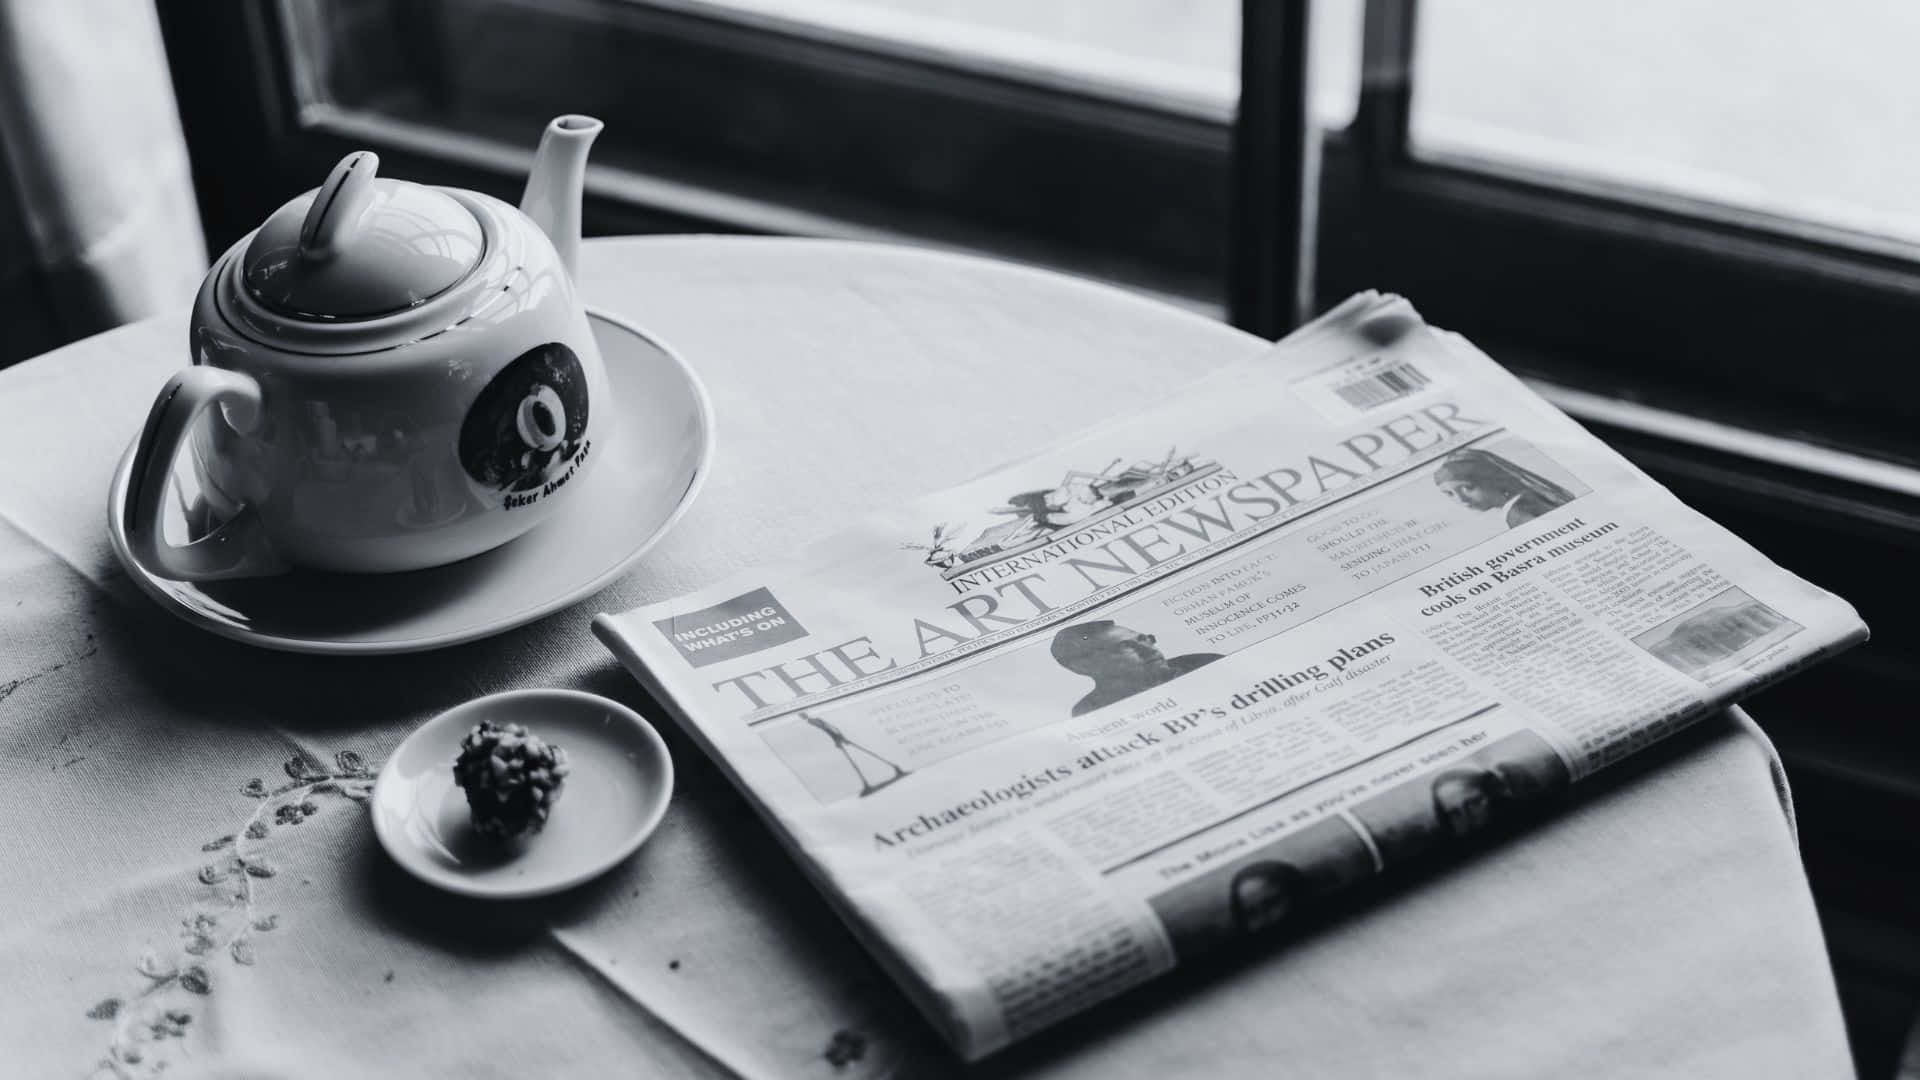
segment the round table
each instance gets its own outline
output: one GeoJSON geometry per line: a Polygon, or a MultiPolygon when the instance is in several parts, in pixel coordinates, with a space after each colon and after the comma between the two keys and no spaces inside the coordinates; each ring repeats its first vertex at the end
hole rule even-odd
{"type": "MultiPolygon", "coordinates": [[[[116,330],[0,372],[0,445],[17,465],[0,494],[0,844],[0,1044],[18,1075],[254,1075],[859,1077],[964,1073],[838,923],[737,795],[589,634],[588,617],[680,593],[824,535],[848,514],[945,487],[1091,423],[1163,398],[1213,367],[1259,353],[1264,343],[1193,315],[1092,283],[981,260],[885,247],[785,240],[691,237],[595,240],[582,249],[585,295],[674,343],[707,381],[718,417],[718,461],[699,503],[636,571],[588,602],[506,635],[436,653],[386,658],[313,658],[261,652],[174,623],[130,585],[112,558],[102,526],[107,477],[161,381],[184,360],[185,313],[116,330]],[[412,881],[379,852],[359,800],[365,772],[426,717],[477,694],[528,685],[580,687],[628,701],[663,728],[682,778],[664,826],[636,857],[596,883],[551,899],[506,904],[457,899],[412,881]],[[233,866],[231,837],[253,830],[260,855],[233,866]]],[[[1312,936],[1219,970],[1181,974],[977,1066],[990,1076],[1335,1075],[1843,1075],[1851,1069],[1831,977],[1768,744],[1733,714],[1684,735],[1511,844],[1365,905],[1312,936]]]]}

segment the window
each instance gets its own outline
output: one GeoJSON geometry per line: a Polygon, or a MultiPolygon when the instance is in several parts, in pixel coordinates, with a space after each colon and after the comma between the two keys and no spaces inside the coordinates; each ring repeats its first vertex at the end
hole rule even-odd
{"type": "MultiPolygon", "coordinates": [[[[1296,243],[1235,206],[1236,166],[1249,192],[1296,199],[1233,141],[1243,43],[1256,60],[1287,56],[1286,3],[1140,0],[278,0],[231,15],[162,2],[216,245],[233,239],[350,149],[370,145],[404,173],[511,193],[540,124],[559,111],[596,111],[611,121],[590,179],[589,230],[604,232],[720,230],[895,240],[977,250],[1113,280],[1216,313],[1228,306],[1230,277],[1255,292],[1275,290],[1247,249],[1296,243]],[[1258,15],[1242,43],[1242,8],[1258,15]]],[[[1900,357],[1920,295],[1909,243],[1920,231],[1903,132],[1910,64],[1829,61],[1836,39],[1894,51],[1911,16],[1862,1],[1739,21],[1705,3],[1431,0],[1320,0],[1312,6],[1312,116],[1324,132],[1316,293],[1327,300],[1365,286],[1395,289],[1520,367],[1588,390],[1911,462],[1916,373],[1900,357]]],[[[1231,306],[1254,326],[1244,295],[1231,306]]]]}
{"type": "Polygon", "coordinates": [[[1512,364],[1592,391],[1909,464],[1915,461],[1916,372],[1899,358],[1920,303],[1920,274],[1905,233],[1905,169],[1920,168],[1903,144],[1908,65],[1848,81],[1851,67],[1872,59],[1820,47],[1838,36],[1899,38],[1906,15],[1858,4],[1769,8],[1766,18],[1696,4],[1460,2],[1378,0],[1370,6],[1369,79],[1355,123],[1327,154],[1320,273],[1325,296],[1374,285],[1414,296],[1431,319],[1467,333],[1512,364]],[[1880,176],[1839,177],[1849,167],[1880,176]]]}
{"type": "MultiPolygon", "coordinates": [[[[595,151],[587,226],[602,232],[720,230],[897,240],[976,250],[1103,277],[1218,313],[1226,290],[1231,181],[1230,132],[1239,86],[1239,5],[1232,0],[980,0],[568,0],[559,4],[518,0],[289,0],[249,7],[242,24],[169,0],[162,4],[188,125],[199,157],[221,157],[221,173],[260,174],[260,185],[234,184],[204,208],[217,250],[352,147],[372,146],[408,172],[508,193],[545,118],[567,110],[601,114],[611,122],[595,151]],[[232,71],[233,54],[252,59],[246,71],[232,71]],[[274,201],[247,195],[250,186],[274,192],[274,201]]],[[[1356,103],[1359,0],[1328,0],[1316,25],[1327,61],[1317,68],[1317,105],[1328,124],[1345,123],[1356,103]]]]}
{"type": "MultiPolygon", "coordinates": [[[[561,111],[601,112],[611,121],[589,180],[592,232],[720,230],[897,240],[976,250],[1110,279],[1260,327],[1246,296],[1272,295],[1299,232],[1280,227],[1306,193],[1272,172],[1289,160],[1285,69],[1300,7],[1289,0],[452,0],[281,0],[212,15],[188,0],[161,0],[213,242],[231,241],[352,147],[379,149],[394,171],[512,194],[540,123],[561,111]],[[1241,109],[1241,67],[1263,82],[1241,109]]],[[[1325,301],[1368,286],[1396,290],[1529,372],[1589,391],[1912,465],[1918,372],[1901,360],[1920,300],[1918,156],[1905,152],[1911,66],[1893,62],[1913,15],[1862,1],[1736,19],[1703,2],[1596,5],[1568,0],[1319,0],[1311,6],[1312,110],[1320,152],[1317,294],[1325,301]],[[1834,59],[1839,42],[1881,52],[1834,59]]]]}
{"type": "Polygon", "coordinates": [[[1651,194],[1691,198],[1820,229],[1868,249],[1920,242],[1920,157],[1900,134],[1920,123],[1920,72],[1909,61],[1912,42],[1920,37],[1920,9],[1850,0],[1814,5],[1775,5],[1744,19],[1721,4],[1643,0],[1605,4],[1529,3],[1519,0],[1438,0],[1421,9],[1411,135],[1414,152],[1423,158],[1485,161],[1578,180],[1630,185],[1651,194]]]}

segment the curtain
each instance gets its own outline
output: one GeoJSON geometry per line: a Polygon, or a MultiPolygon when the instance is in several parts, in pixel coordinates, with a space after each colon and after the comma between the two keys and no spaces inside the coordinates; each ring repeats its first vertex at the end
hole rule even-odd
{"type": "MultiPolygon", "coordinates": [[[[15,286],[1,301],[0,318],[50,321],[55,340],[70,340],[159,312],[184,311],[205,271],[207,258],[158,20],[151,0],[0,0],[0,152],[7,175],[0,196],[15,203],[0,210],[16,227],[0,229],[21,239],[0,255],[15,286]],[[37,292],[40,305],[21,303],[37,292]]],[[[0,327],[0,342],[34,336],[0,327]]]]}

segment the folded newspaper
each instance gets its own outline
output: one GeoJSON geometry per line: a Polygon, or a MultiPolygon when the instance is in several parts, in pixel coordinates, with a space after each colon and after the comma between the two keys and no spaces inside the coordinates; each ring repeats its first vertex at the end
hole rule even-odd
{"type": "Polygon", "coordinates": [[[595,620],[595,631],[738,785],[858,935],[962,1056],[973,1060],[1243,936],[1269,933],[1375,874],[1467,846],[1624,757],[1867,634],[1855,612],[1689,508],[1458,336],[1428,328],[1403,299],[1363,293],[1251,360],[1203,379],[1183,395],[920,502],[877,513],[807,551],[689,595],[595,620]]]}

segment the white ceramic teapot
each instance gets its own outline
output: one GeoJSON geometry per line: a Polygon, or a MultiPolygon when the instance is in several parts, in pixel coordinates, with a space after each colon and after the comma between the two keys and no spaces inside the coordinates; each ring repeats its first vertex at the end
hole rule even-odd
{"type": "Polygon", "coordinates": [[[299,567],[352,572],[404,571],[444,564],[489,550],[522,534],[578,492],[611,416],[601,358],[574,283],[585,160],[600,121],[563,115],[544,132],[519,210],[484,194],[378,177],[377,155],[362,150],[344,157],[319,188],[291,200],[214,262],[195,300],[190,333],[192,363],[163,387],[136,446],[125,516],[130,550],[152,574],[184,581],[259,576],[299,567]],[[177,544],[160,535],[162,501],[183,446],[220,525],[199,539],[177,544]]]}

